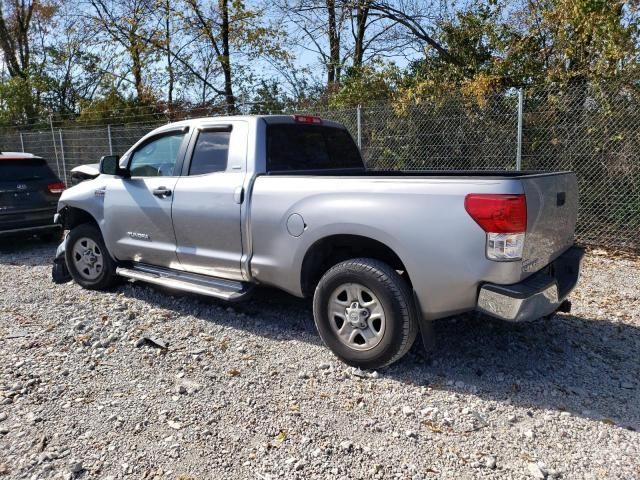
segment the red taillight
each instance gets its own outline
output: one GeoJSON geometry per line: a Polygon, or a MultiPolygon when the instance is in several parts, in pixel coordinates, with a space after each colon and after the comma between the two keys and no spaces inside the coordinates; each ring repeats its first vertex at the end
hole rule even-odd
{"type": "Polygon", "coordinates": [[[295,122],[309,124],[314,124],[318,125],[323,123],[321,118],[317,116],[303,115],[294,115],[293,117],[295,122]]]}
{"type": "Polygon", "coordinates": [[[526,231],[527,217],[526,199],[524,194],[468,194],[465,199],[465,209],[469,214],[480,226],[485,232],[498,233],[520,233],[526,231]]]}
{"type": "Polygon", "coordinates": [[[64,183],[60,182],[54,182],[56,183],[52,183],[48,184],[48,189],[50,193],[54,194],[58,194],[62,193],[65,189],[66,187],[64,183]]]}

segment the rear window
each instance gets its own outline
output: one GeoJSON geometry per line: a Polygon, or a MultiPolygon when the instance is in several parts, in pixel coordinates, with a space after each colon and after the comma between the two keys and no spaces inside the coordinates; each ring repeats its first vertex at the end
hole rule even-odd
{"type": "Polygon", "coordinates": [[[4,159],[0,158],[0,181],[21,181],[45,179],[53,179],[57,178],[44,159],[37,158],[17,159],[4,159]]]}
{"type": "Polygon", "coordinates": [[[278,171],[365,168],[356,144],[346,130],[331,127],[311,125],[287,124],[274,124],[268,126],[267,137],[267,170],[271,172],[278,171]]]}

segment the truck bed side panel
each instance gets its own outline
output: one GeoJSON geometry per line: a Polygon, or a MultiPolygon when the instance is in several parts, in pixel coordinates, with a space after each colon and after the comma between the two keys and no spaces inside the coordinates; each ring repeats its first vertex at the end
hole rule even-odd
{"type": "Polygon", "coordinates": [[[384,243],[400,257],[408,272],[426,318],[437,318],[476,307],[479,280],[503,284],[518,282],[521,274],[520,262],[492,262],[485,258],[485,234],[464,210],[464,198],[467,193],[522,193],[522,184],[518,179],[452,178],[401,178],[286,176],[259,176],[254,185],[251,210],[251,233],[253,244],[251,264],[252,276],[261,283],[276,286],[296,295],[301,295],[300,271],[305,254],[314,243],[328,236],[345,234],[365,236],[384,243]],[[287,232],[287,220],[295,212],[303,217],[307,229],[296,238],[287,232]]]}

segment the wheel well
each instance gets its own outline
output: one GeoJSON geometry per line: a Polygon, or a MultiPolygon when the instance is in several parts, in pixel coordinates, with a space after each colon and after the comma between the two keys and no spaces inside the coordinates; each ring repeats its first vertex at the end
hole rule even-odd
{"type": "Polygon", "coordinates": [[[87,223],[92,224],[99,228],[98,223],[92,215],[86,211],[78,208],[72,207],[64,207],[64,228],[69,230],[81,224],[87,223]]]}
{"type": "Polygon", "coordinates": [[[313,295],[314,290],[323,274],[333,266],[343,261],[351,258],[362,257],[377,259],[402,272],[402,276],[410,283],[409,277],[405,267],[398,255],[389,247],[383,243],[367,237],[355,235],[334,235],[320,240],[313,244],[306,253],[302,264],[301,275],[301,286],[304,297],[313,295]]]}

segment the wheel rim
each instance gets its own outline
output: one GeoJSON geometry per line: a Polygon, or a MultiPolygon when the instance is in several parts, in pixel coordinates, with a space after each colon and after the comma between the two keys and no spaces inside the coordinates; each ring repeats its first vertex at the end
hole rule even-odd
{"type": "Polygon", "coordinates": [[[339,341],[346,346],[357,351],[365,351],[376,347],[381,341],[384,335],[386,327],[386,316],[381,303],[375,294],[369,289],[359,283],[347,283],[340,286],[334,290],[329,299],[329,322],[334,333],[339,341]]]}
{"type": "Polygon", "coordinates": [[[87,237],[82,237],[75,242],[72,253],[72,258],[76,271],[84,278],[88,280],[94,280],[98,278],[102,272],[104,264],[103,259],[103,254],[98,244],[93,240],[87,237]]]}

